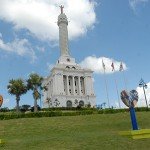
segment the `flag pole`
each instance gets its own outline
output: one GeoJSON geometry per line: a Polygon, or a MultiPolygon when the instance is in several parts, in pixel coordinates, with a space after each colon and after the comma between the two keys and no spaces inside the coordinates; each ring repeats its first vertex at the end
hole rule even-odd
{"type": "Polygon", "coordinates": [[[117,83],[116,79],[115,77],[115,82],[116,88],[118,99],[119,108],[121,108],[120,101],[119,93],[117,83]]]}
{"type": "MultiPolygon", "coordinates": [[[[117,93],[118,100],[119,108],[121,108],[120,101],[119,93],[118,86],[115,74],[114,75],[115,85],[117,93]]],[[[112,65],[112,71],[115,72],[115,69],[113,61],[111,67],[112,65]]]]}
{"type": "Polygon", "coordinates": [[[128,90],[127,85],[127,84],[125,76],[124,69],[121,61],[119,72],[120,71],[121,71],[123,75],[123,78],[126,91],[128,90]]]}
{"type": "Polygon", "coordinates": [[[127,82],[125,76],[124,70],[122,71],[124,79],[125,89],[128,90],[127,86],[127,82]]]}
{"type": "Polygon", "coordinates": [[[105,85],[106,93],[108,104],[108,108],[110,108],[110,104],[109,100],[108,89],[106,77],[105,69],[105,65],[102,59],[102,64],[104,73],[104,77],[105,85]]]}

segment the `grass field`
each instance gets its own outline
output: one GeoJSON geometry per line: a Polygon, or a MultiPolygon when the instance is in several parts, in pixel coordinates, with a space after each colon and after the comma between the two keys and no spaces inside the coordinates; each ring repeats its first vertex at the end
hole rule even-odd
{"type": "MultiPolygon", "coordinates": [[[[41,118],[32,118],[20,119],[6,120],[0,121],[0,139],[5,139],[5,144],[0,146],[0,149],[5,150],[65,150],[150,150],[150,139],[132,140],[131,138],[120,136],[118,133],[119,131],[130,130],[131,128],[129,113],[118,113],[116,114],[99,114],[83,116],[65,116],[61,117],[41,118]]],[[[138,112],[137,116],[139,127],[143,129],[150,128],[150,112],[138,112]]]]}

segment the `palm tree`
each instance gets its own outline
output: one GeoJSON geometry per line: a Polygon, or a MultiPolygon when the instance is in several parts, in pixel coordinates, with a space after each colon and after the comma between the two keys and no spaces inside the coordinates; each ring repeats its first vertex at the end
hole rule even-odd
{"type": "Polygon", "coordinates": [[[27,86],[28,90],[32,90],[33,91],[34,105],[34,112],[37,112],[37,101],[41,96],[40,91],[39,93],[38,89],[42,89],[42,82],[43,78],[37,74],[35,73],[33,73],[29,75],[29,79],[27,81],[27,86]]]}
{"type": "Polygon", "coordinates": [[[27,91],[27,87],[23,79],[15,79],[17,80],[11,79],[9,82],[8,87],[7,85],[8,92],[9,94],[17,96],[16,97],[16,111],[19,112],[19,106],[20,96],[26,93],[27,91]]]}

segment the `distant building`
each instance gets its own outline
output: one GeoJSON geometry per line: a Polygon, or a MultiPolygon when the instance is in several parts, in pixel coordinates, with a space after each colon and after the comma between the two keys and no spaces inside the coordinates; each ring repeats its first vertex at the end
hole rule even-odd
{"type": "Polygon", "coordinates": [[[50,75],[44,79],[43,84],[43,85],[47,87],[47,90],[44,91],[43,101],[44,107],[77,107],[78,105],[83,106],[90,105],[91,107],[95,107],[96,105],[96,98],[94,92],[92,76],[93,72],[89,69],[84,69],[79,66],[75,61],[75,59],[71,57],[69,53],[68,42],[68,31],[67,27],[68,25],[68,21],[66,16],[63,12],[63,8],[61,5],[61,13],[58,17],[58,21],[57,22],[59,29],[59,43],[61,55],[56,64],[52,69],[50,75]]]}

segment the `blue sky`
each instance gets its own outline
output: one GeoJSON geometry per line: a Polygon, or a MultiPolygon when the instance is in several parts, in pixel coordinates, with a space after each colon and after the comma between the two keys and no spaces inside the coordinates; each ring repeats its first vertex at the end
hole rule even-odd
{"type": "MultiPolygon", "coordinates": [[[[60,56],[60,52],[58,44],[58,36],[57,17],[60,12],[59,7],[62,3],[65,7],[64,11],[68,17],[69,23],[69,45],[71,56],[77,59],[75,61],[85,67],[91,68],[94,72],[93,76],[94,80],[95,93],[97,97],[97,105],[107,101],[106,95],[104,78],[106,78],[108,85],[108,93],[111,105],[116,107],[118,102],[117,93],[115,87],[115,78],[116,78],[119,92],[120,91],[125,88],[123,73],[118,71],[119,69],[120,62],[123,62],[125,79],[126,79],[128,90],[137,89],[139,96],[139,105],[144,107],[145,103],[143,92],[141,88],[138,88],[139,81],[142,77],[148,85],[148,89],[146,90],[148,101],[150,100],[150,81],[149,76],[150,72],[149,68],[150,44],[150,0],[94,0],[52,0],[43,0],[42,2],[38,0],[33,0],[29,1],[25,0],[20,1],[16,0],[12,3],[12,0],[2,0],[0,3],[0,66],[1,70],[0,77],[0,93],[4,98],[4,102],[3,107],[15,108],[15,97],[8,94],[7,87],[9,80],[19,78],[27,79],[30,73],[35,72],[43,76],[46,76],[50,74],[50,69],[55,63],[60,56]],[[106,75],[104,76],[101,62],[103,58],[106,68],[106,75]],[[115,73],[112,72],[111,63],[113,61],[116,69],[115,73]]],[[[33,105],[33,100],[32,93],[29,92],[21,97],[20,105],[25,104],[33,105]]]]}

